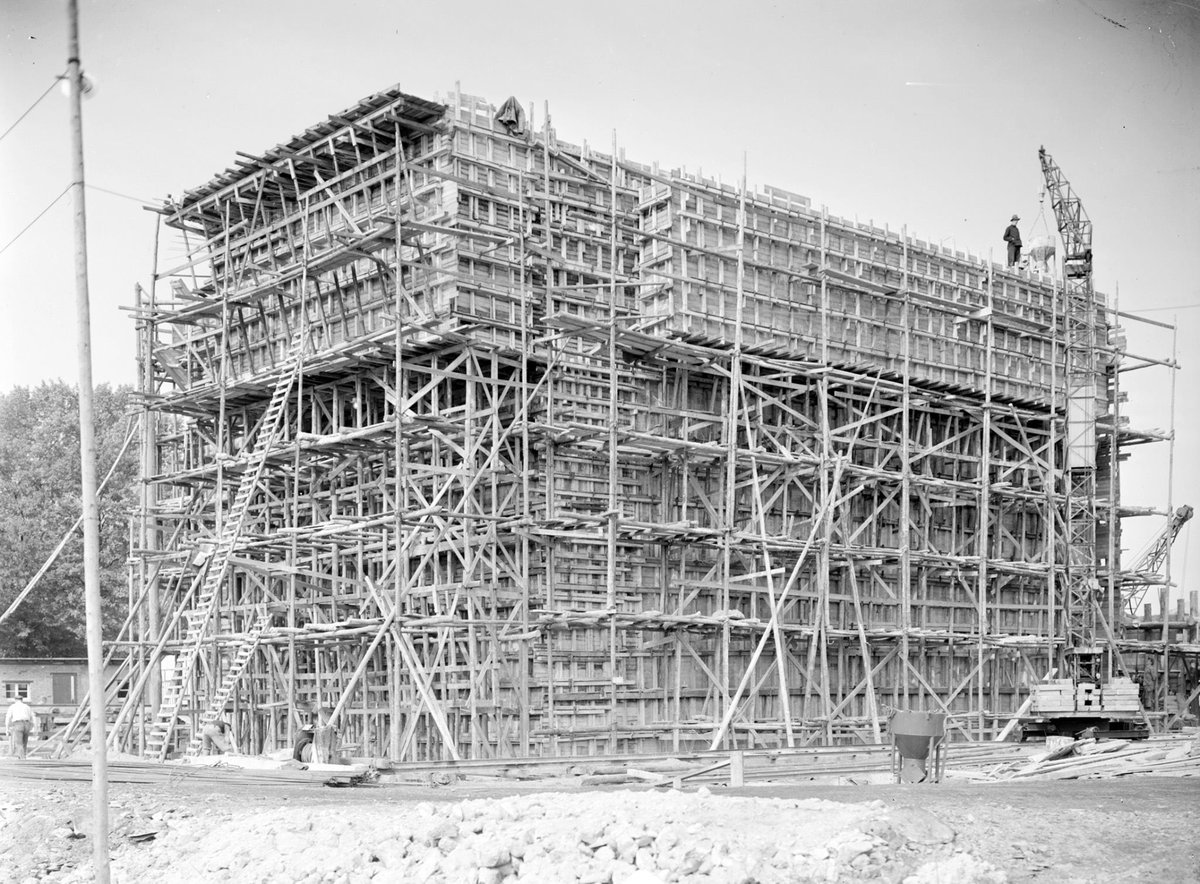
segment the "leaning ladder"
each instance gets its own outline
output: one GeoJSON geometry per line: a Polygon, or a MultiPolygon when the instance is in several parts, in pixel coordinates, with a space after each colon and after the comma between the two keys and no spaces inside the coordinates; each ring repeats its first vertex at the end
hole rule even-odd
{"type": "Polygon", "coordinates": [[[177,657],[175,667],[163,676],[161,706],[146,739],[144,754],[147,758],[162,761],[166,757],[182,703],[191,683],[201,642],[205,635],[233,553],[243,529],[249,504],[259,486],[268,455],[280,435],[288,396],[300,371],[303,342],[302,337],[289,354],[262,421],[233,503],[225,518],[218,541],[208,557],[204,579],[191,609],[182,613],[187,623],[183,649],[177,657]]]}
{"type": "Polygon", "coordinates": [[[219,688],[212,696],[206,711],[200,716],[198,729],[192,736],[186,752],[189,756],[198,755],[203,742],[203,727],[216,721],[221,718],[226,706],[233,694],[237,684],[248,665],[270,620],[270,616],[264,605],[260,607],[258,616],[239,646],[236,654],[224,674],[219,688]]]}

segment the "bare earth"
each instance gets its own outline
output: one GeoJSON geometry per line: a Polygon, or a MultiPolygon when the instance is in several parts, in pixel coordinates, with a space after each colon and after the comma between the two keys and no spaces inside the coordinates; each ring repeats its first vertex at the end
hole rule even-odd
{"type": "MultiPolygon", "coordinates": [[[[191,783],[181,776],[150,784],[114,783],[110,788],[113,881],[289,881],[574,882],[766,882],[874,880],[915,884],[978,882],[1200,882],[1200,778],[1146,776],[1074,781],[849,786],[769,785],[733,789],[717,786],[683,791],[582,787],[569,780],[515,786],[495,779],[463,779],[449,786],[373,785],[338,789],[312,785],[245,785],[232,770],[227,784],[191,783]]],[[[56,779],[53,762],[0,760],[0,881],[91,881],[90,782],[56,779]]]]}

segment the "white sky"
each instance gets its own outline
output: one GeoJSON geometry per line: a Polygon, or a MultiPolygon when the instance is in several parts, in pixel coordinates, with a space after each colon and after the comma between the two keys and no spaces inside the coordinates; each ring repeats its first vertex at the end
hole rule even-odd
{"type": "MultiPolygon", "coordinates": [[[[1096,283],[1126,310],[1178,325],[1173,503],[1200,502],[1200,0],[1014,0],[1002,4],[945,0],[750,2],[476,2],[261,0],[81,0],[82,60],[99,89],[84,105],[95,379],[125,384],[134,381],[133,325],[119,307],[133,304],[133,283],[147,285],[152,271],[154,216],[122,193],[149,202],[197,186],[234,162],[236,151],[259,152],[392,83],[424,98],[461,89],[499,103],[511,94],[550,110],[560,138],[607,147],[615,131],[629,158],[737,180],[745,152],[751,185],[773,184],[808,196],[837,215],[874,221],[981,255],[1003,256],[1001,233],[1015,211],[1027,238],[1055,227],[1048,204],[1040,221],[1038,147],[1044,144],[1070,180],[1095,225],[1096,283]]],[[[76,380],[71,207],[68,195],[0,255],[0,391],[57,377],[76,380]]],[[[4,248],[70,181],[67,102],[56,90],[0,142],[0,248],[4,248]]],[[[0,0],[0,130],[8,127],[66,69],[66,0],[0,0]]],[[[1138,448],[1123,469],[1126,504],[1166,506],[1168,445],[1138,448]]],[[[1168,370],[1148,369],[1123,376],[1134,426],[1164,428],[1171,424],[1168,370]]],[[[1200,589],[1200,529],[1192,525],[1174,549],[1173,572],[1186,589],[1200,589]]],[[[1172,336],[1138,322],[1124,322],[1131,351],[1168,358],[1172,336]]],[[[1127,562],[1162,521],[1127,519],[1127,562]]]]}

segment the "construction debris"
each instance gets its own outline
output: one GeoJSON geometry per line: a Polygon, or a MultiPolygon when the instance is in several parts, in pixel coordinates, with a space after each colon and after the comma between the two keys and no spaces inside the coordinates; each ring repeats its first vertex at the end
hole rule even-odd
{"type": "Polygon", "coordinates": [[[1087,739],[1083,740],[1068,740],[1067,744],[1034,754],[1022,763],[1002,764],[991,770],[989,775],[996,780],[1079,780],[1085,778],[1128,776],[1200,776],[1200,744],[1192,739],[1144,741],[1087,739]]]}

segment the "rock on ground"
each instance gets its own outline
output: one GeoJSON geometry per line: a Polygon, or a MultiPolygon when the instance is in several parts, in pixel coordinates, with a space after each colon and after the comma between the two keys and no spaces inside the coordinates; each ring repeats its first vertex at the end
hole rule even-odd
{"type": "MultiPolygon", "coordinates": [[[[601,884],[666,884],[670,882],[737,884],[807,881],[884,881],[896,884],[927,884],[944,881],[1002,884],[1005,874],[954,845],[955,832],[929,813],[893,815],[880,801],[846,804],[823,800],[716,796],[701,788],[698,792],[596,791],[577,793],[544,793],[443,803],[423,802],[378,807],[344,804],[242,810],[230,806],[183,808],[142,818],[131,812],[116,816],[112,870],[113,882],[338,882],[394,881],[457,884],[509,884],[520,881],[601,884]]],[[[23,815],[11,832],[15,841],[49,830],[49,840],[73,838],[52,812],[23,815]]],[[[86,861],[71,865],[51,860],[24,870],[28,878],[76,882],[91,880],[86,861]]],[[[0,877],[20,881],[23,876],[10,864],[10,819],[0,816],[6,827],[0,843],[0,877]]]]}

